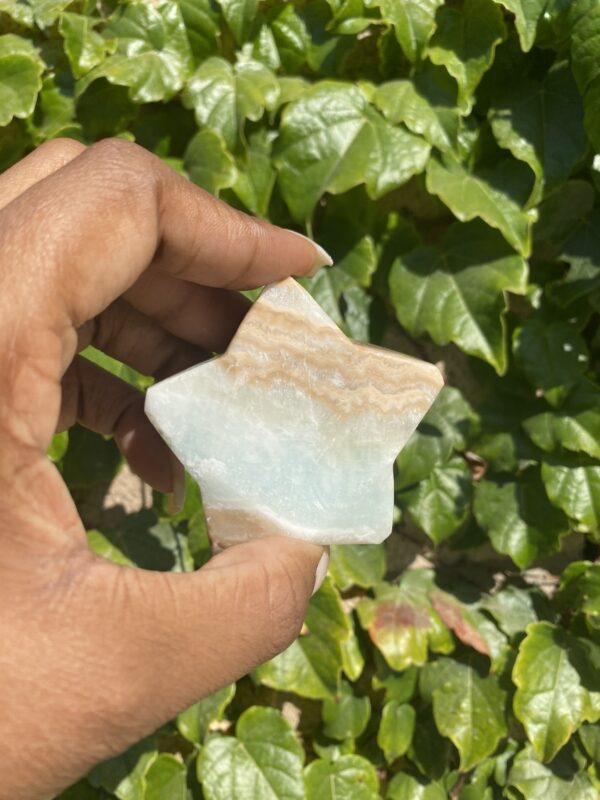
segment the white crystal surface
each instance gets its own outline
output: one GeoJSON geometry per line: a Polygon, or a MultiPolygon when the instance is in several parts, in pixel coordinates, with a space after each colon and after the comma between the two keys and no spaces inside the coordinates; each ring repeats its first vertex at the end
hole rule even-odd
{"type": "Polygon", "coordinates": [[[246,539],[273,534],[291,536],[322,544],[380,542],[391,532],[393,508],[393,462],[442,387],[442,376],[434,366],[393,352],[352,342],[344,336],[308,293],[291,278],[266,288],[248,313],[225,354],[158,383],[147,391],[146,413],[176,455],[200,484],[211,538],[223,546],[246,539]]]}

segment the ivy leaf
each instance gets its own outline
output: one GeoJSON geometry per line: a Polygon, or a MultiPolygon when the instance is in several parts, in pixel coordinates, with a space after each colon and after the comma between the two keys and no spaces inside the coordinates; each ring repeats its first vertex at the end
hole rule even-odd
{"type": "Polygon", "coordinates": [[[388,787],[386,798],[388,800],[447,800],[448,795],[442,784],[437,782],[430,782],[423,778],[400,772],[393,777],[388,787]]]}
{"type": "Polygon", "coordinates": [[[365,182],[370,197],[377,198],[406,182],[411,176],[424,170],[431,147],[421,138],[400,127],[395,127],[386,122],[376,110],[370,106],[364,93],[357,86],[345,86],[329,81],[322,81],[309,90],[296,101],[287,106],[283,115],[277,150],[277,162],[280,171],[279,178],[282,194],[294,218],[301,221],[308,217],[324,192],[339,194],[365,182]]]}
{"type": "Polygon", "coordinates": [[[103,31],[104,38],[117,40],[116,52],[84,76],[78,83],[77,91],[80,96],[94,80],[103,77],[113,84],[129,87],[131,99],[137,103],[146,103],[168,99],[181,90],[193,66],[191,53],[181,12],[177,3],[169,0],[155,7],[151,4],[139,3],[120,6],[115,17],[111,18],[103,31]]]}
{"type": "Polygon", "coordinates": [[[570,517],[594,532],[600,530],[600,465],[594,462],[586,463],[562,463],[544,462],[542,466],[542,478],[550,500],[570,517]]]}
{"type": "Polygon", "coordinates": [[[235,184],[237,173],[234,160],[227,150],[222,136],[214,130],[204,129],[195,134],[188,144],[184,157],[184,168],[193,182],[215,195],[218,196],[220,191],[235,184]]]}
{"type": "Polygon", "coordinates": [[[531,247],[531,226],[535,218],[535,211],[522,211],[522,204],[514,199],[516,184],[521,179],[517,173],[504,167],[497,167],[496,172],[485,176],[470,172],[459,162],[446,156],[444,164],[435,158],[430,159],[427,165],[427,190],[438,196],[460,221],[465,222],[479,217],[490,226],[499,230],[510,245],[526,258],[529,254],[531,247]]]}
{"type": "Polygon", "coordinates": [[[523,51],[528,52],[534,44],[539,24],[546,7],[548,4],[548,0],[495,0],[502,4],[508,11],[515,15],[515,23],[523,51]]]}
{"type": "Polygon", "coordinates": [[[59,25],[59,30],[64,40],[64,48],[75,78],[80,78],[96,66],[101,63],[110,47],[109,43],[98,33],[94,29],[94,20],[82,14],[70,13],[63,13],[60,18],[59,25]]]}
{"type": "Polygon", "coordinates": [[[572,760],[560,756],[547,766],[543,764],[535,757],[534,749],[528,746],[523,749],[516,757],[509,773],[508,784],[516,788],[522,796],[528,800],[576,800],[595,800],[598,795],[588,775],[584,771],[574,775],[572,760]]]}
{"type": "Polygon", "coordinates": [[[505,291],[522,293],[526,290],[527,266],[523,259],[512,252],[499,235],[483,224],[476,222],[468,225],[454,225],[450,227],[440,250],[431,246],[422,246],[397,259],[392,266],[389,279],[392,299],[399,321],[413,334],[418,336],[426,332],[440,345],[452,341],[458,344],[467,352],[486,360],[501,374],[505,371],[507,363],[504,316],[506,308],[505,291]]]}
{"type": "Polygon", "coordinates": [[[221,57],[212,57],[203,62],[190,79],[183,94],[183,102],[186,107],[194,109],[198,124],[218,131],[223,137],[228,147],[234,149],[246,119],[256,121],[261,118],[265,110],[275,107],[279,93],[279,84],[274,74],[262,64],[250,59],[241,60],[234,66],[221,57]]]}
{"type": "Polygon", "coordinates": [[[166,753],[160,753],[149,767],[146,773],[146,792],[144,796],[145,800],[188,800],[187,777],[187,772],[185,764],[173,755],[166,753]]]}
{"type": "Polygon", "coordinates": [[[485,655],[491,656],[493,648],[487,638],[489,634],[488,620],[478,611],[461,602],[457,598],[446,592],[439,590],[434,590],[431,595],[432,606],[445,624],[451,629],[459,640],[464,644],[485,655]]]}
{"type": "Polygon", "coordinates": [[[568,532],[569,525],[564,513],[550,503],[536,468],[526,470],[514,480],[484,480],[477,484],[475,489],[474,512],[478,523],[488,534],[495,549],[499,552],[509,555],[519,567],[525,568],[541,556],[559,551],[560,537],[568,532]]]}
{"type": "Polygon", "coordinates": [[[517,364],[522,368],[533,387],[543,391],[548,401],[553,405],[559,404],[577,382],[588,365],[588,356],[585,342],[575,326],[559,320],[546,319],[538,315],[533,315],[514,333],[513,350],[517,364]]]}
{"type": "Polygon", "coordinates": [[[435,466],[428,476],[414,488],[399,495],[398,500],[402,507],[407,509],[414,520],[436,544],[451,536],[468,517],[471,497],[471,479],[467,464],[462,458],[457,457],[444,464],[435,466]]]}
{"type": "Polygon", "coordinates": [[[270,661],[258,667],[254,674],[259,682],[276,689],[295,692],[302,697],[314,699],[332,699],[336,694],[343,664],[341,644],[349,639],[352,632],[349,620],[342,607],[339,595],[329,580],[326,580],[319,591],[311,601],[305,622],[309,633],[301,636],[285,651],[270,661]]]}
{"type": "Polygon", "coordinates": [[[197,771],[206,800],[230,800],[234,797],[263,800],[304,800],[304,790],[302,776],[304,753],[292,729],[276,709],[252,706],[239,717],[236,727],[235,736],[214,736],[208,739],[198,756],[197,771]]]}
{"type": "Polygon", "coordinates": [[[275,184],[276,174],[271,162],[271,154],[273,135],[261,130],[248,137],[248,142],[243,163],[238,170],[237,179],[233,187],[234,191],[237,196],[251,212],[261,217],[266,217],[272,192],[275,184]]]}
{"type": "Polygon", "coordinates": [[[41,76],[44,70],[44,65],[40,58],[37,50],[30,41],[13,34],[6,34],[0,37],[0,127],[8,125],[13,117],[23,119],[31,115],[34,109],[38,94],[42,87],[42,80],[41,76]]]}
{"type": "Polygon", "coordinates": [[[330,573],[338,588],[343,591],[355,586],[363,588],[369,588],[382,580],[385,574],[386,566],[385,547],[381,544],[376,545],[332,545],[330,549],[330,573]]]}
{"type": "Polygon", "coordinates": [[[425,570],[413,570],[404,573],[398,585],[382,584],[375,588],[375,600],[363,599],[357,609],[361,625],[367,629],[372,640],[392,669],[401,671],[413,664],[420,666],[427,662],[428,650],[445,653],[450,652],[453,647],[451,635],[430,603],[431,574],[425,570]]]}
{"type": "Polygon", "coordinates": [[[564,246],[560,257],[569,264],[570,268],[563,280],[549,286],[549,293],[553,301],[564,307],[595,290],[600,286],[600,209],[596,209],[588,217],[583,219],[579,227],[567,241],[564,246]]]}
{"type": "Polygon", "coordinates": [[[387,763],[390,764],[398,758],[406,753],[410,746],[415,726],[416,716],[414,709],[411,705],[399,703],[395,700],[390,700],[383,708],[377,738],[377,742],[384,754],[387,763]]]}
{"type": "Polygon", "coordinates": [[[489,113],[492,129],[500,146],[510,151],[514,157],[527,163],[535,173],[536,183],[530,203],[536,203],[541,197],[543,192],[549,190],[565,181],[585,154],[588,146],[583,125],[583,105],[567,61],[563,62],[547,72],[542,82],[527,78],[514,87],[508,88],[496,98],[489,113]]]}
{"type": "Polygon", "coordinates": [[[306,800],[379,800],[380,796],[378,792],[379,783],[374,766],[363,757],[356,755],[343,755],[332,762],[320,759],[312,762],[305,771],[306,800]]]}
{"type": "Polygon", "coordinates": [[[406,0],[400,3],[393,0],[378,0],[382,16],[394,26],[397,39],[406,57],[413,63],[420,59],[427,44],[436,26],[436,12],[444,0],[406,0]]]}
{"type": "Polygon", "coordinates": [[[582,379],[572,390],[563,405],[558,409],[542,412],[528,418],[523,422],[523,426],[536,445],[544,450],[551,452],[561,448],[573,451],[586,453],[594,458],[600,458],[600,389],[586,379],[582,379]]]}
{"type": "Polygon", "coordinates": [[[506,30],[502,17],[502,13],[493,0],[466,0],[461,11],[448,6],[442,6],[436,17],[437,27],[426,53],[433,63],[444,66],[457,81],[459,88],[459,101],[462,113],[469,114],[474,102],[474,92],[481,79],[493,62],[496,45],[506,37],[506,30]]]}
{"type": "Polygon", "coordinates": [[[324,724],[323,732],[330,738],[342,741],[360,736],[364,731],[368,723],[371,713],[371,703],[367,696],[360,697],[354,695],[352,686],[343,680],[337,695],[332,699],[326,699],[323,703],[322,715],[324,724]]]}
{"type": "Polygon", "coordinates": [[[236,688],[235,684],[231,684],[207,696],[178,715],[176,722],[179,733],[188,740],[197,744],[202,744],[209,730],[210,723],[221,719],[226,708],[231,702],[235,694],[236,688]]]}
{"type": "Polygon", "coordinates": [[[377,88],[373,96],[373,102],[392,124],[404,123],[409,130],[424,137],[429,143],[443,152],[454,149],[458,137],[460,117],[456,108],[457,89],[455,83],[442,68],[437,67],[426,61],[423,66],[414,76],[412,80],[404,79],[384,83],[377,88]]]}
{"type": "Polygon", "coordinates": [[[220,34],[219,25],[219,15],[210,0],[179,0],[180,7],[192,53],[199,62],[216,52],[220,34]]]}
{"type": "Polygon", "coordinates": [[[419,670],[414,666],[409,667],[400,673],[391,669],[377,650],[374,651],[376,672],[372,679],[372,686],[374,690],[385,690],[385,703],[395,700],[400,704],[404,704],[411,700],[414,694],[419,670]]]}
{"type": "Polygon", "coordinates": [[[536,756],[544,762],[550,761],[584,720],[595,721],[600,714],[596,703],[587,688],[583,686],[582,678],[576,664],[581,661],[581,640],[576,639],[563,629],[546,622],[538,622],[527,627],[527,636],[520,645],[512,676],[517,689],[514,699],[514,713],[524,726],[536,756]]]}
{"type": "Polygon", "coordinates": [[[99,531],[94,529],[86,532],[88,545],[93,552],[105,559],[124,566],[135,567],[134,562],[130,559],[115,545],[103,534],[99,531]]]}
{"type": "Polygon", "coordinates": [[[556,598],[559,608],[575,613],[583,612],[592,621],[595,627],[600,620],[600,566],[589,562],[581,561],[573,562],[566,567],[561,576],[560,585],[556,598]]]}
{"type": "Polygon", "coordinates": [[[100,787],[121,800],[137,800],[145,796],[146,784],[145,775],[149,765],[158,757],[152,738],[147,738],[135,744],[124,753],[109,760],[93,768],[86,778],[94,788],[100,787]]]}
{"type": "Polygon", "coordinates": [[[541,594],[535,595],[531,589],[523,589],[509,585],[494,594],[485,596],[482,601],[482,605],[495,619],[506,634],[511,638],[522,632],[530,623],[538,621],[535,600],[539,605],[543,598],[541,594]]]}
{"type": "Polygon", "coordinates": [[[432,406],[397,458],[396,463],[398,474],[395,488],[402,489],[426,478],[437,464],[447,463],[453,452],[466,449],[467,440],[475,421],[475,414],[459,390],[453,387],[444,386],[432,406]]]}
{"type": "Polygon", "coordinates": [[[257,15],[258,0],[217,0],[221,8],[223,15],[227,24],[234,36],[235,40],[238,45],[242,45],[249,38],[253,23],[257,15]]]}
{"type": "Polygon", "coordinates": [[[485,758],[494,752],[501,738],[507,734],[505,718],[506,693],[501,689],[496,676],[483,677],[471,666],[446,658],[427,665],[424,670],[431,672],[430,680],[438,685],[432,692],[434,718],[439,731],[453,742],[460,754],[460,771],[468,771],[485,758]],[[439,672],[439,682],[435,677],[439,672]]]}
{"type": "Polygon", "coordinates": [[[596,724],[595,725],[585,724],[578,730],[578,735],[587,754],[594,762],[600,762],[600,725],[596,724]]]}

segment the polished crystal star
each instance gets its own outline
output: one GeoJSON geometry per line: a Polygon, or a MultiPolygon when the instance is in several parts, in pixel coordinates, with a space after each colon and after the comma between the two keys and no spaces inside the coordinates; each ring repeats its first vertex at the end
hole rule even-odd
{"type": "Polygon", "coordinates": [[[393,461],[439,393],[443,380],[435,366],[392,351],[350,341],[305,290],[291,278],[265,288],[244,319],[226,353],[158,383],[147,391],[146,413],[176,455],[200,485],[211,539],[221,546],[260,536],[281,534],[319,543],[379,543],[391,533],[393,512],[393,461]]]}

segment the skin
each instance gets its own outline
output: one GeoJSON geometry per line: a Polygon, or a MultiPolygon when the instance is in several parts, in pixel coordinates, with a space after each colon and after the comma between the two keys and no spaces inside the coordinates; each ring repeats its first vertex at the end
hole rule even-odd
{"type": "Polygon", "coordinates": [[[98,432],[112,434],[134,470],[157,489],[172,492],[180,468],[143,413],[142,395],[76,355],[90,343],[142,372],[161,378],[197,362],[209,351],[223,351],[245,313],[246,301],[235,290],[259,286],[285,276],[309,274],[315,265],[315,248],[302,238],[231,209],[168,169],[160,160],[130,143],[110,139],[88,148],[67,139],[49,142],[0,177],[0,643],[0,800],[32,800],[51,797],[101,761],[120,752],[205,695],[234,680],[288,646],[299,633],[323,548],[288,539],[265,539],[239,545],[216,556],[202,570],[187,574],[156,573],[116,566],[89,551],[83,526],[60,474],[45,455],[53,434],[77,421],[98,432]]]}

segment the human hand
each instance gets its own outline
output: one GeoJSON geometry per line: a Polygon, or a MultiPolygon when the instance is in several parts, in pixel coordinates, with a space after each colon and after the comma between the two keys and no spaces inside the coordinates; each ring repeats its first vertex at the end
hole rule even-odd
{"type": "Polygon", "coordinates": [[[286,647],[298,634],[310,595],[327,568],[323,548],[290,539],[262,539],[230,548],[193,574],[157,573],[117,566],[94,555],[87,546],[84,528],[60,474],[45,455],[53,434],[77,421],[103,434],[112,434],[134,470],[157,489],[171,492],[182,476],[167,448],[144,415],[141,394],[75,354],[90,343],[146,374],[163,377],[198,362],[207,352],[224,350],[245,312],[247,303],[237,291],[289,276],[308,274],[326,260],[310,241],[234,210],[197,188],[136,145],[111,139],[87,149],[73,140],[49,142],[0,177],[0,642],[0,800],[35,800],[60,791],[96,763],[119,752],[203,696],[232,681],[286,647]]]}

